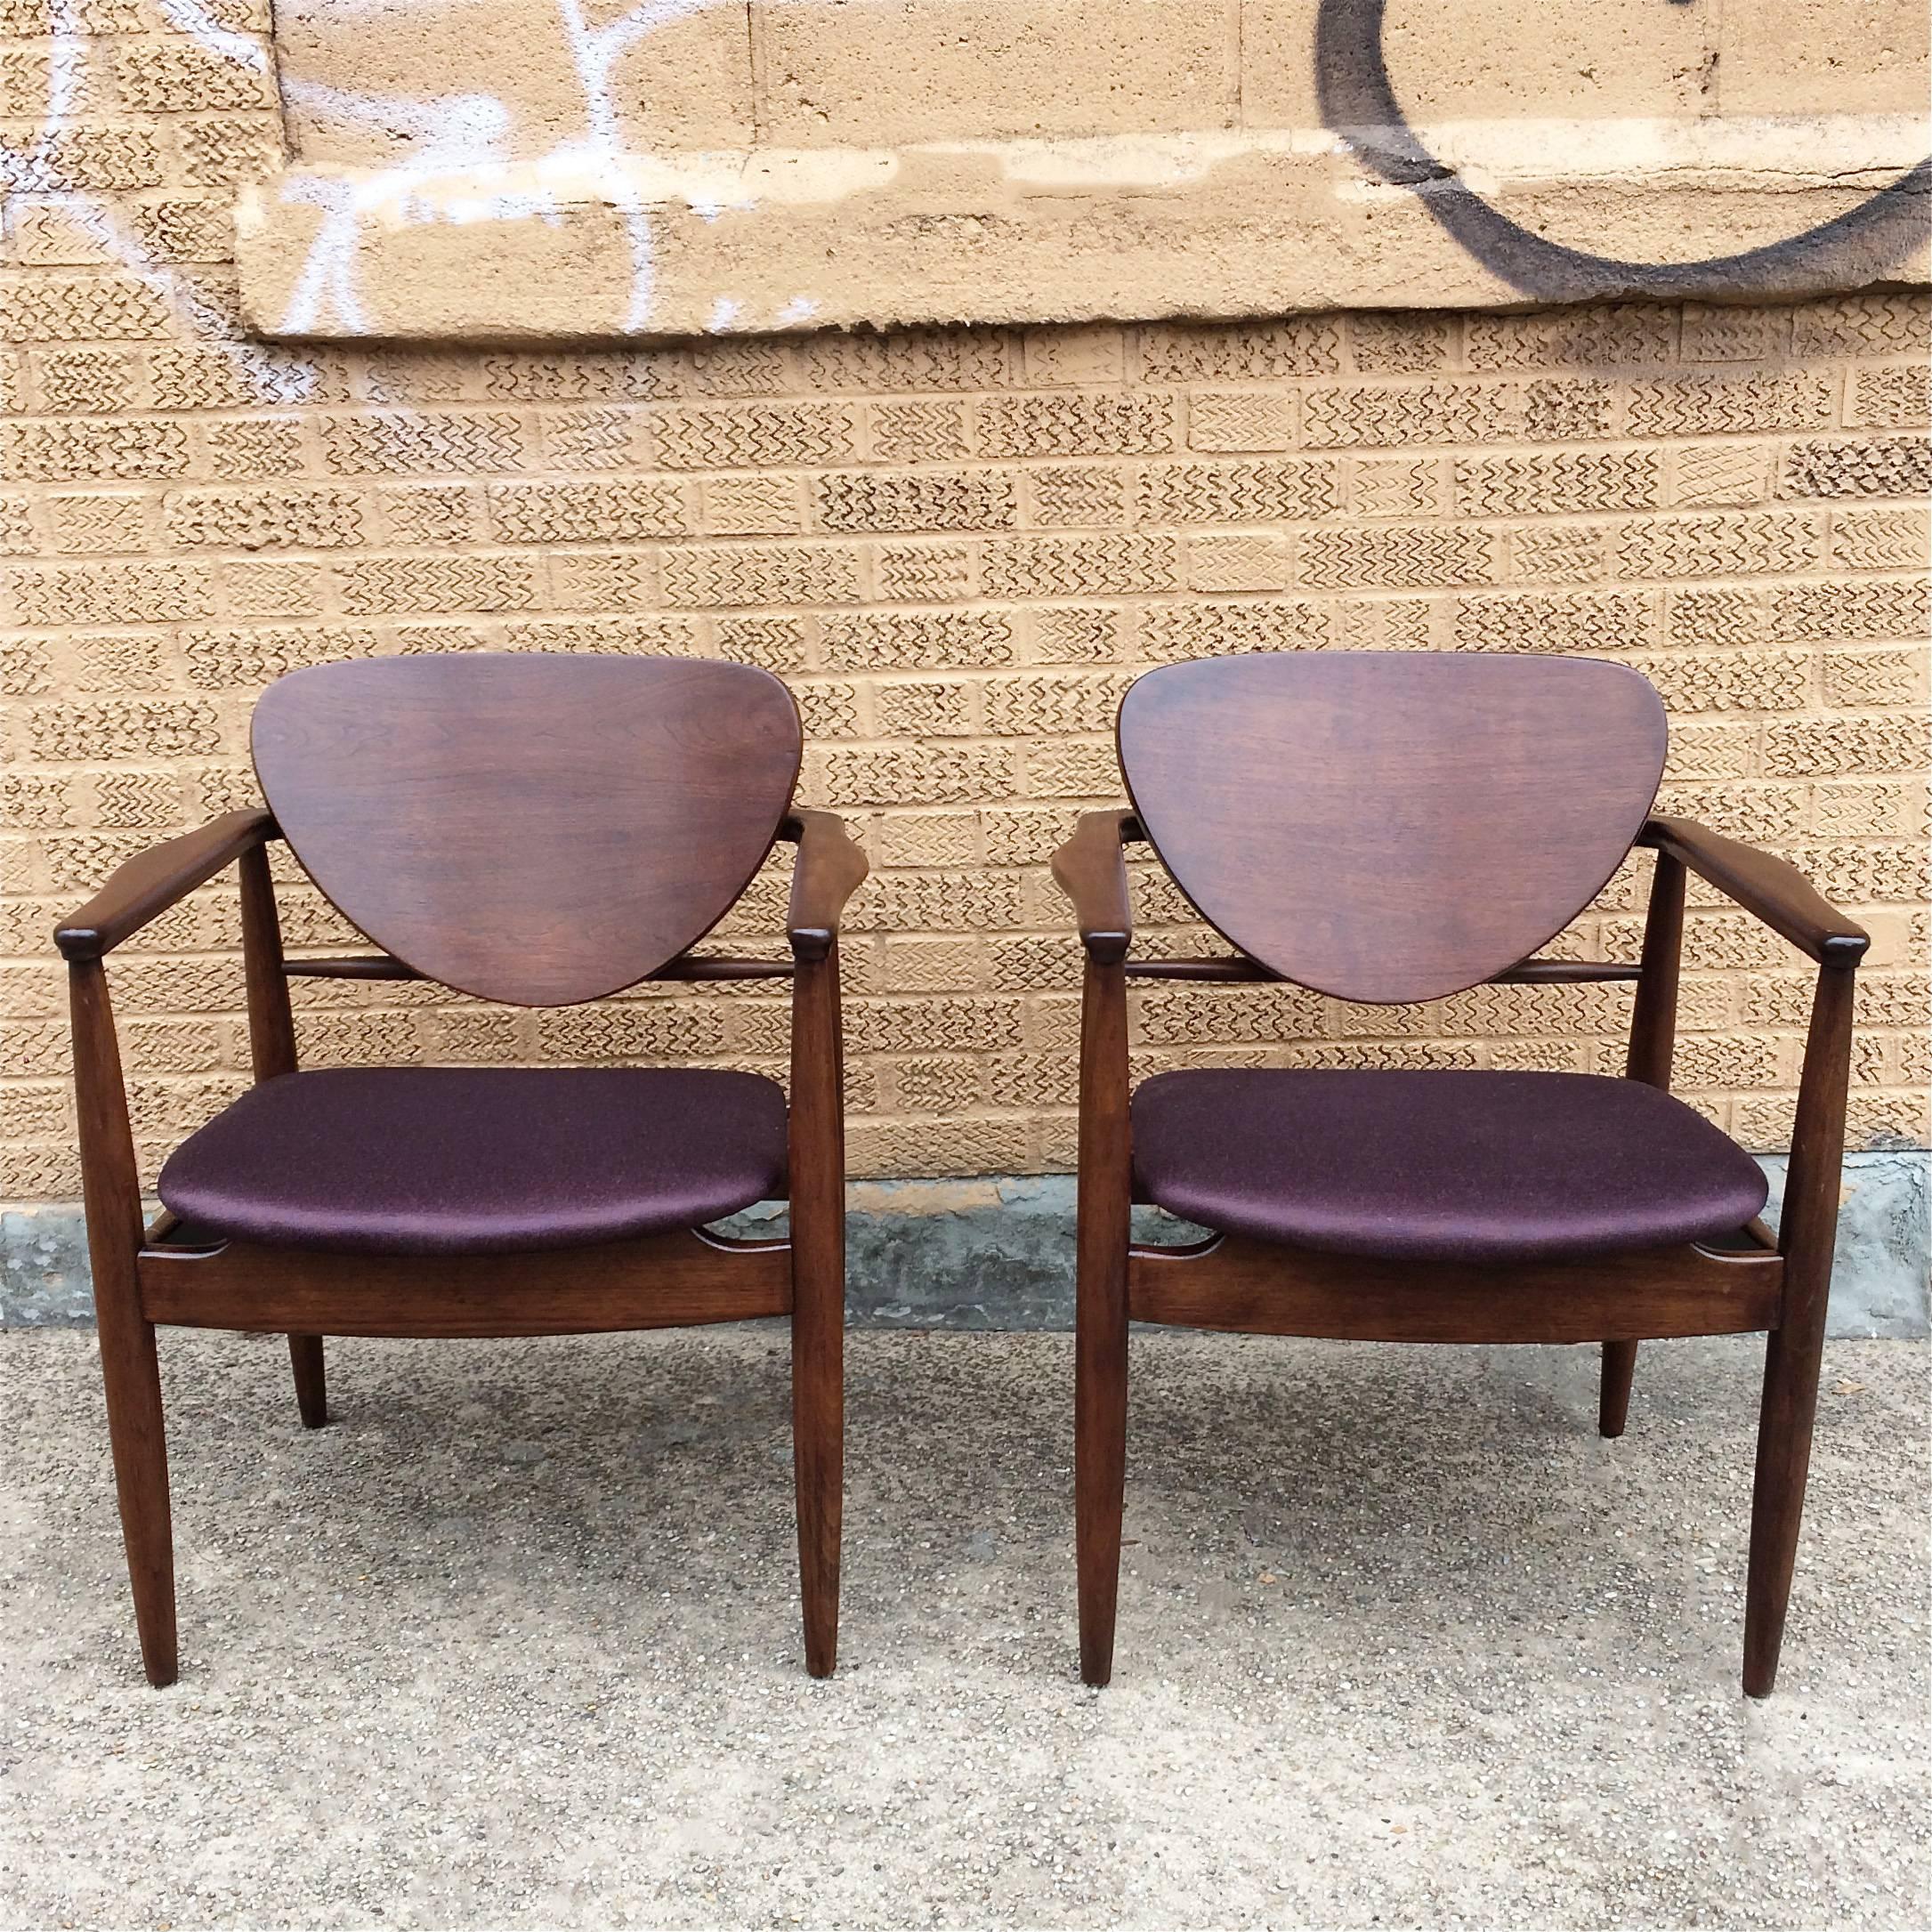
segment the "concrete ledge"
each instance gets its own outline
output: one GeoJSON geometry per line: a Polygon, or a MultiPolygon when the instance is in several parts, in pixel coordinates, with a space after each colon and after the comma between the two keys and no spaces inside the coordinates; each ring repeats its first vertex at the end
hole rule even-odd
{"type": "Polygon", "coordinates": [[[93,1321],[91,1286],[82,1210],[75,1206],[46,1206],[0,1210],[0,1328],[84,1325],[93,1321]]]}
{"type": "MultiPolygon", "coordinates": [[[[1839,1338],[1920,1338],[1928,1333],[1928,1284],[1932,1284],[1932,1154],[1920,1151],[1867,1152],[1847,1157],[1827,1332],[1839,1338]]],[[[1772,1187],[1766,1219],[1775,1227],[1782,1209],[1787,1160],[1782,1156],[1763,1158],[1772,1187]]]]}
{"type": "Polygon", "coordinates": [[[1217,319],[1354,307],[1487,307],[1627,298],[1773,300],[1928,279],[1928,186],[1921,117],[1881,114],[1680,124],[1652,118],[1287,127],[1046,141],[949,141],[887,148],[774,149],[654,154],[572,150],[511,162],[298,167],[238,195],[235,224],[241,308],[251,331],[288,339],[599,340],[955,323],[1043,324],[1109,319],[1217,319]]]}
{"type": "MultiPolygon", "coordinates": [[[[848,1233],[850,1316],[855,1326],[982,1330],[1061,1330],[1072,1325],[1073,1180],[1059,1176],[856,1183],[851,1189],[848,1233]]],[[[1932,1152],[1898,1149],[1847,1157],[1829,1332],[1842,1338],[1913,1338],[1928,1333],[1928,1280],[1932,1280],[1932,1152]]],[[[85,1324],[93,1318],[80,1209],[56,1206],[0,1211],[0,1328],[85,1324]]],[[[782,1209],[764,1206],[729,1224],[740,1232],[767,1231],[782,1223],[782,1209]]],[[[1782,1196],[1786,1160],[1775,1155],[1762,1160],[1772,1184],[1768,1217],[1774,1225],[1782,1196]]],[[[1151,1238],[1186,1238],[1184,1225],[1149,1210],[1143,1229],[1151,1238]]]]}

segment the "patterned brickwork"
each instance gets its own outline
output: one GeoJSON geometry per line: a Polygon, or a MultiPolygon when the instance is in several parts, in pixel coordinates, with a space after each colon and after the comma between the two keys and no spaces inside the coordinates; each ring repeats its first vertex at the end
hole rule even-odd
{"type": "MultiPolygon", "coordinates": [[[[1896,293],[1759,311],[1629,304],[1515,315],[1313,316],[1199,327],[945,330],[625,349],[311,352],[233,340],[227,289],[230,183],[275,157],[281,133],[258,72],[205,55],[126,0],[90,0],[83,13],[144,36],[88,69],[72,133],[14,162],[0,290],[0,1202],[76,1195],[60,984],[44,938],[55,916],[138,845],[251,798],[247,707],[276,675],[339,658],[472,648],[721,655],[764,665],[792,682],[810,738],[802,796],[846,812],[875,861],[845,941],[854,1168],[891,1174],[1053,1168],[1071,1156],[1079,958],[1045,861],[1081,804],[1118,799],[1111,725],[1121,690],[1141,668],[1220,652],[1353,647],[1599,653],[1635,665],[1659,685],[1677,723],[1664,804],[1788,854],[1872,929],[1853,1107],[1855,1140],[1926,1137],[1927,303],[1896,293]]],[[[1630,1006],[1623,989],[1482,989],[1430,1008],[1353,1008],[1292,990],[1155,986],[1136,995],[1136,1064],[1482,1065],[1615,1071],[1630,1006]]],[[[564,1014],[513,1014],[424,987],[311,983],[297,992],[304,1052],[323,1062],[667,1059],[782,1068],[787,1011],[770,988],[657,992],[564,1014]]],[[[232,883],[220,881],[156,925],[116,965],[144,1161],[247,1078],[232,883]]],[[[1695,1104],[1760,1146],[1787,1140],[1808,982],[1790,950],[1700,887],[1689,918],[1678,1080],[1695,1104]]],[[[1629,865],[1556,947],[1583,958],[1635,947],[1645,868],[1629,865]]],[[[28,9],[0,53],[0,139],[34,111],[50,54],[28,9]]],[[[1135,866],[1145,950],[1171,955],[1214,942],[1157,868],[1135,866]]],[[[280,862],[292,943],[353,942],[322,900],[280,862]]],[[[771,947],[784,890],[772,868],[715,942],[771,947]]]]}

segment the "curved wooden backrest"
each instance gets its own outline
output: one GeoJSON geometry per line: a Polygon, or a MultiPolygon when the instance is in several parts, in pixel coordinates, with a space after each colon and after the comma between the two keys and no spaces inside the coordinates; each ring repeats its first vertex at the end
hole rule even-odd
{"type": "Polygon", "coordinates": [[[1438,998],[1477,983],[1529,955],[1567,925],[1605,884],[1641,829],[1662,772],[1667,723],[1657,693],[1637,672],[1604,660],[1446,653],[1312,652],[1198,660],[1146,673],[1128,691],[1119,716],[1120,761],[1139,820],[1160,859],[1201,915],[1242,951],[1294,982],[1357,1002],[1388,1003],[1438,998]]]}
{"type": "Polygon", "coordinates": [[[465,653],[339,662],[295,672],[270,687],[255,706],[251,742],[263,790],[284,836],[326,896],[376,943],[424,974],[473,995],[527,1006],[566,1005],[601,997],[641,981],[704,934],[737,900],[765,856],[789,804],[803,751],[799,714],[783,683],[743,664],[609,656],[465,653]]]}

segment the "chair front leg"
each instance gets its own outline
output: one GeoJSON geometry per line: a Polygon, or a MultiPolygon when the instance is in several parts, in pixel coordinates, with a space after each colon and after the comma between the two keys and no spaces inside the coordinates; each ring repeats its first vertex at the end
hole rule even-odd
{"type": "Polygon", "coordinates": [[[1747,1695],[1766,1698],[1774,1686],[1804,1503],[1837,1227],[1855,997],[1855,970],[1828,966],[1821,969],[1807,1036],[1778,1243],[1785,1262],[1782,1322],[1768,1338],[1754,1482],[1742,1682],[1747,1695]]]}
{"type": "Polygon", "coordinates": [[[1104,1685],[1112,1677],[1124,1500],[1128,1387],[1128,1272],[1131,1203],[1127,1015],[1123,966],[1089,957],[1086,966],[1082,1015],[1078,1161],[1076,1361],[1076,1519],[1081,1675],[1087,1685],[1104,1685]]]}
{"type": "Polygon", "coordinates": [[[110,1442],[137,1628],[147,1678],[158,1688],[174,1683],[178,1674],[176,1612],[165,1423],[154,1329],[141,1312],[137,1259],[143,1238],[140,1191],[122,1071],[103,966],[96,958],[70,964],[69,982],[79,1142],[92,1276],[110,1442]]]}
{"type": "Polygon", "coordinates": [[[838,963],[836,939],[819,958],[798,957],[794,988],[788,1149],[790,1223],[793,1279],[792,1367],[795,1473],[806,1666],[812,1677],[828,1677],[836,1666],[839,1598],[843,1472],[843,1347],[845,1323],[845,1168],[838,963]]]}

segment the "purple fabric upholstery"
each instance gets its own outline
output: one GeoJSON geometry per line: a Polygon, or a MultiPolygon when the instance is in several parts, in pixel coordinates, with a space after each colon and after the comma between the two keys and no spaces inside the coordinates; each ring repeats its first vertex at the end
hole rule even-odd
{"type": "Polygon", "coordinates": [[[554,1249],[689,1228],[786,1192],[787,1104],[776,1083],[751,1073],[711,1070],[386,1068],[301,1071],[255,1086],[173,1152],[158,1180],[161,1201],[195,1229],[277,1246],[384,1253],[458,1254],[554,1249]]]}
{"type": "Polygon", "coordinates": [[[1482,1071],[1206,1070],[1159,1074],[1142,1084],[1131,1101],[1134,1166],[1138,1197],[1211,1229],[1321,1250],[1375,1257],[1474,1263],[1575,1257],[1670,1244],[1734,1233],[1764,1208],[1767,1184],[1757,1164],[1719,1130],[1670,1095],[1636,1081],[1594,1075],[1482,1071]]]}

